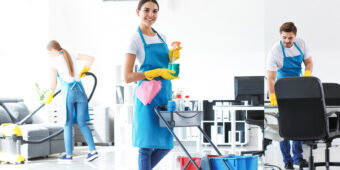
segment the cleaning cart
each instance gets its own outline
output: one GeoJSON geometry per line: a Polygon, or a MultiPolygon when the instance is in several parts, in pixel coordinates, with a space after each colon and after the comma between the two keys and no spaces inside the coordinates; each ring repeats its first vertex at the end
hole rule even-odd
{"type": "MultiPolygon", "coordinates": [[[[201,127],[202,115],[203,111],[165,111],[167,110],[167,106],[165,105],[163,106],[156,106],[154,110],[156,110],[155,111],[159,117],[160,121],[160,126],[162,127],[166,127],[169,131],[174,137],[179,144],[190,160],[183,169],[184,170],[186,169],[190,162],[192,162],[194,166],[197,170],[203,170],[196,163],[182,143],[176,135],[173,130],[174,127],[197,127],[204,137],[211,145],[218,154],[218,155],[222,156],[221,152],[218,149],[213,143],[206,133],[205,133],[201,127]]],[[[221,160],[224,165],[226,170],[232,170],[228,165],[226,161],[225,160],[221,160]]]]}

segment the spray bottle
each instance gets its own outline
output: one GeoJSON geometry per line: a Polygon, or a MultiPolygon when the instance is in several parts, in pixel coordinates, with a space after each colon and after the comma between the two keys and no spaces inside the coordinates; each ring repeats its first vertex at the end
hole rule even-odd
{"type": "Polygon", "coordinates": [[[177,41],[175,41],[171,43],[172,49],[170,49],[169,57],[170,59],[170,64],[168,65],[168,69],[171,70],[175,71],[176,72],[171,74],[175,76],[178,77],[180,69],[179,70],[180,65],[177,60],[180,56],[179,51],[180,49],[181,51],[182,47],[180,47],[181,42],[177,41]]]}

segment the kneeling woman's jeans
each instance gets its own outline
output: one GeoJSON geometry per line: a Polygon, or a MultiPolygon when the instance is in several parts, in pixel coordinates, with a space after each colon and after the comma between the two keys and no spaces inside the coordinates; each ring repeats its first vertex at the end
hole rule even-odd
{"type": "Polygon", "coordinates": [[[144,148],[140,148],[139,151],[139,159],[138,157],[139,170],[150,170],[156,166],[164,156],[165,156],[169,153],[170,149],[160,149],[144,148]]]}
{"type": "Polygon", "coordinates": [[[64,127],[64,140],[66,152],[67,155],[72,155],[72,151],[73,141],[72,136],[73,117],[72,113],[75,109],[76,113],[76,119],[83,136],[87,143],[89,147],[90,151],[96,150],[91,131],[88,126],[86,122],[86,117],[88,106],[88,102],[87,97],[82,86],[75,85],[74,87],[69,89],[68,91],[67,100],[67,104],[66,109],[68,110],[67,113],[67,117],[68,115],[67,121],[64,127]]]}

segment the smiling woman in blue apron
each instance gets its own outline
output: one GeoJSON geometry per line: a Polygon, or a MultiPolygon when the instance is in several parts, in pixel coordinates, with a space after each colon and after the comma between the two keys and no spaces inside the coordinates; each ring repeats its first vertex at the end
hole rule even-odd
{"type": "Polygon", "coordinates": [[[169,99],[171,101],[172,91],[171,80],[177,78],[170,74],[175,72],[167,69],[169,62],[169,50],[165,40],[165,36],[157,32],[151,27],[157,19],[159,8],[159,6],[156,0],[140,0],[136,11],[138,16],[140,19],[140,24],[136,31],[130,39],[128,48],[126,54],[126,58],[124,72],[124,76],[126,83],[138,81],[138,85],[135,90],[134,101],[134,113],[132,131],[132,140],[133,146],[140,148],[138,160],[139,170],[149,170],[156,166],[159,161],[173,148],[173,137],[167,129],[159,127],[159,120],[157,115],[154,110],[155,105],[166,105],[169,99]],[[140,68],[138,72],[133,72],[133,67],[137,58],[140,68]]]}
{"type": "Polygon", "coordinates": [[[87,161],[91,161],[97,158],[98,154],[96,150],[91,132],[86,122],[89,121],[88,104],[88,100],[80,79],[80,78],[85,76],[84,72],[88,72],[94,60],[93,56],[89,56],[84,54],[78,54],[77,57],[71,57],[69,53],[64,49],[60,45],[57,41],[53,40],[48,43],[47,48],[51,57],[50,63],[51,69],[51,86],[49,94],[44,104],[50,104],[53,98],[54,93],[58,79],[60,84],[62,101],[62,108],[61,117],[63,118],[63,122],[65,122],[64,129],[64,140],[65,144],[66,154],[58,160],[72,161],[72,150],[73,146],[72,135],[72,128],[73,124],[77,123],[90,149],[90,153],[86,159],[87,161]],[[76,74],[77,72],[76,64],[74,64],[76,60],[83,60],[87,61],[87,62],[80,74],[76,74]]]}
{"type": "MultiPolygon", "coordinates": [[[[307,46],[304,40],[300,38],[296,38],[297,29],[293,22],[285,22],[280,28],[280,34],[281,40],[277,43],[273,47],[268,56],[267,70],[268,78],[268,87],[270,95],[270,99],[271,105],[277,105],[277,102],[274,89],[274,85],[275,81],[281,78],[288,77],[311,76],[313,68],[313,63],[309,48],[307,46]],[[305,66],[305,70],[304,74],[302,74],[302,62],[305,66]]],[[[290,152],[290,140],[284,140],[280,142],[280,147],[285,165],[285,169],[294,169],[293,164],[306,166],[308,165],[307,161],[303,159],[302,150],[302,141],[293,141],[293,152],[294,156],[292,159],[290,152]]]]}

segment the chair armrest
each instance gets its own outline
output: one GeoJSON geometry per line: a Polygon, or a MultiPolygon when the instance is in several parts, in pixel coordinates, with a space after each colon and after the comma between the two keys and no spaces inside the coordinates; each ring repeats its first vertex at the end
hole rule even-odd
{"type": "Polygon", "coordinates": [[[333,136],[337,136],[340,135],[339,123],[340,121],[340,112],[338,111],[331,111],[326,113],[326,122],[328,135],[331,137],[333,136]]]}
{"type": "Polygon", "coordinates": [[[265,127],[266,127],[268,123],[268,118],[267,120],[266,116],[274,117],[277,122],[273,124],[278,124],[278,122],[279,114],[274,113],[270,112],[265,112],[264,115],[265,113],[264,126],[265,127]]]}
{"type": "Polygon", "coordinates": [[[268,115],[276,118],[277,120],[279,117],[279,115],[275,113],[266,113],[265,111],[265,116],[268,115]]]}
{"type": "Polygon", "coordinates": [[[332,112],[327,112],[326,115],[328,117],[332,116],[334,113],[338,118],[340,114],[340,112],[336,111],[330,111],[332,112]]]}

